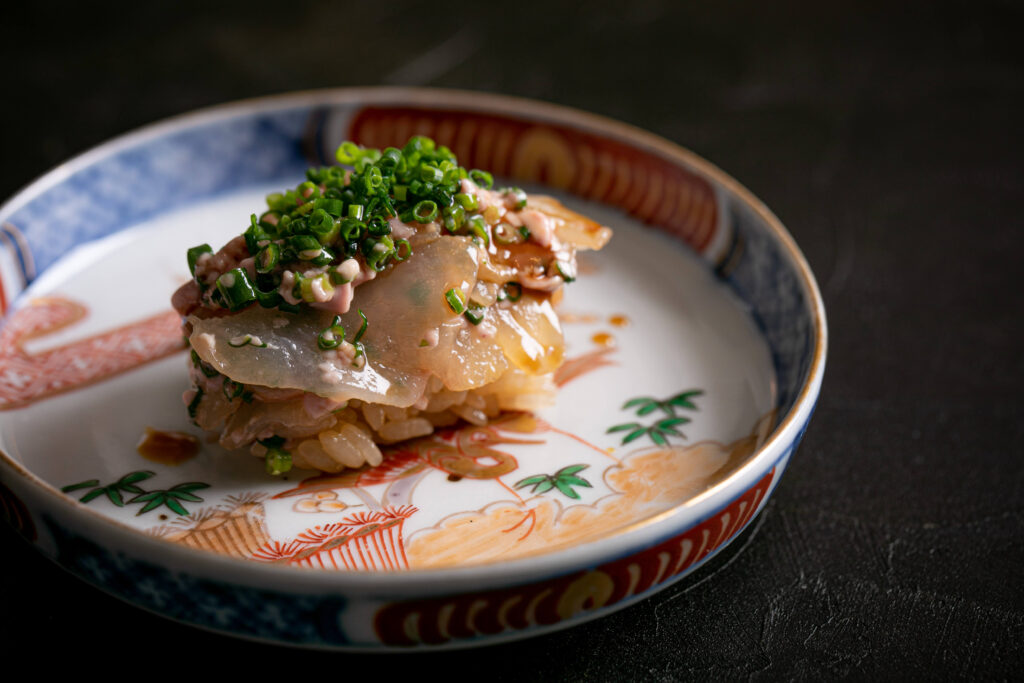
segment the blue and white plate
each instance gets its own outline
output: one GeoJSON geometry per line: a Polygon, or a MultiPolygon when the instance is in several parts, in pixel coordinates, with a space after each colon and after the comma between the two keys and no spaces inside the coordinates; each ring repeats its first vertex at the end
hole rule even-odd
{"type": "Polygon", "coordinates": [[[50,172],[0,207],[0,509],[20,533],[54,561],[106,591],[171,618],[229,633],[302,645],[359,649],[468,646],[533,635],[607,614],[666,587],[710,559],[747,526],[772,493],[811,416],[824,372],[826,333],[823,304],[807,263],[779,221],[750,193],[712,165],[667,141],[628,126],[565,108],[493,95],[420,89],[356,89],[297,94],[224,106],[177,118],[116,139],[50,172]],[[248,453],[225,453],[191,425],[181,397],[188,384],[179,317],[170,309],[170,295],[187,277],[184,250],[200,242],[219,245],[243,230],[267,193],[296,186],[308,166],[330,163],[335,147],[346,138],[375,147],[402,144],[412,134],[426,134],[452,148],[462,163],[548,194],[614,228],[611,244],[586,258],[559,308],[570,358],[557,375],[558,403],[535,415],[512,415],[486,427],[456,429],[390,448],[381,466],[331,475],[297,471],[275,479],[248,453]],[[202,440],[197,456],[181,460],[144,458],[136,448],[148,430],[185,432],[202,440]]]}

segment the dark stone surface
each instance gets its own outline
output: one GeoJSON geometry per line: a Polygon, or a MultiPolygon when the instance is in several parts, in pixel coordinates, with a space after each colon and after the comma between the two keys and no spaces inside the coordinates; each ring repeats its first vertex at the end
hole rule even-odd
{"type": "Polygon", "coordinates": [[[552,636],[476,651],[387,658],[289,652],[188,629],[117,602],[71,578],[24,546],[7,527],[0,531],[0,652],[46,664],[129,673],[186,657],[193,675],[206,657],[239,670],[287,661],[295,676],[316,672],[347,676],[363,666],[400,676],[425,672],[506,680],[738,678],[1017,678],[1024,659],[1024,403],[1020,391],[1024,361],[1020,269],[1024,168],[1024,52],[1020,48],[1021,10],[1008,3],[909,4],[895,10],[886,3],[712,3],[703,9],[647,0],[611,11],[590,3],[515,5],[499,14],[483,3],[440,14],[438,4],[398,0],[345,7],[335,3],[138,4],[108,11],[89,3],[6,8],[0,62],[5,66],[0,195],[6,196],[64,159],[136,126],[206,105],[258,95],[315,87],[396,83],[487,90],[553,101],[622,119],[681,143],[718,164],[754,191],[782,218],[806,253],[825,295],[831,331],[828,368],[819,409],[780,486],[757,524],[712,564],[655,597],[607,618],[552,636]]]}

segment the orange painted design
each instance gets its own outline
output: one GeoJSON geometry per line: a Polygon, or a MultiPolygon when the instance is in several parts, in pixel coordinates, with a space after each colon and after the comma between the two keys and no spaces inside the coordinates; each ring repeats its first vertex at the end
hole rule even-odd
{"type": "Polygon", "coordinates": [[[621,208],[642,221],[653,224],[680,238],[700,253],[709,246],[717,229],[718,211],[713,188],[707,180],[654,153],[565,126],[535,123],[509,116],[501,116],[469,111],[389,107],[366,107],[352,119],[347,137],[362,144],[375,147],[402,146],[412,134],[428,135],[453,149],[464,166],[486,168],[496,175],[544,184],[621,208]]]}
{"type": "Polygon", "coordinates": [[[0,516],[12,526],[17,533],[30,542],[34,542],[37,538],[36,527],[26,506],[10,489],[0,482],[0,516]]]}
{"type": "Polygon", "coordinates": [[[178,544],[240,558],[249,558],[258,549],[270,542],[262,501],[265,496],[259,492],[227,497],[221,506],[199,509],[187,517],[181,517],[170,525],[157,526],[148,532],[153,535],[178,544]]]}
{"type": "Polygon", "coordinates": [[[576,617],[582,613],[606,607],[644,592],[679,575],[718,549],[745,527],[766,497],[775,473],[773,469],[742,495],[713,517],[653,547],[590,570],[576,572],[567,576],[510,589],[456,595],[437,599],[392,603],[378,610],[374,623],[377,636],[387,645],[405,646],[436,644],[552,624],[576,617]]]}
{"type": "Polygon", "coordinates": [[[607,357],[615,350],[612,346],[591,351],[565,361],[554,374],[554,380],[557,386],[561,387],[578,378],[602,367],[615,364],[607,357]]]}
{"type": "Polygon", "coordinates": [[[160,358],[184,348],[178,314],[171,311],[63,346],[33,354],[27,352],[23,346],[28,340],[51,334],[82,319],[88,310],[74,301],[54,297],[33,300],[12,315],[0,334],[0,411],[18,408],[57,394],[86,386],[160,358]]]}
{"type": "Polygon", "coordinates": [[[402,527],[405,520],[418,510],[414,506],[407,505],[399,507],[389,507],[380,511],[358,513],[335,523],[315,526],[301,533],[290,542],[271,541],[253,552],[252,559],[315,568],[336,569],[383,570],[408,569],[408,561],[402,544],[402,527]]]}
{"type": "Polygon", "coordinates": [[[613,335],[605,332],[600,332],[594,334],[591,338],[592,342],[600,346],[607,347],[613,347],[616,345],[616,341],[613,335]]]}

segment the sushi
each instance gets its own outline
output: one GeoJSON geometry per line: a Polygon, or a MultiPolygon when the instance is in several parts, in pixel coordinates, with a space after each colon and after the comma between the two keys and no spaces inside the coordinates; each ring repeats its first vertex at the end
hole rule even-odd
{"type": "Polygon", "coordinates": [[[187,250],[191,279],[172,296],[190,347],[189,386],[183,398],[191,419],[229,450],[245,448],[265,459],[267,472],[278,475],[293,467],[333,472],[382,462],[381,446],[431,434],[435,429],[465,422],[481,426],[506,411],[532,411],[551,404],[555,395],[552,375],[564,360],[564,341],[554,306],[577,274],[577,251],[602,248],[611,237],[611,229],[568,209],[552,198],[527,194],[518,188],[496,188],[489,172],[461,167],[451,150],[419,135],[400,148],[368,149],[347,141],[337,149],[338,166],[308,169],[305,180],[293,190],[267,196],[267,210],[251,215],[247,229],[215,252],[207,243],[187,250]]]}

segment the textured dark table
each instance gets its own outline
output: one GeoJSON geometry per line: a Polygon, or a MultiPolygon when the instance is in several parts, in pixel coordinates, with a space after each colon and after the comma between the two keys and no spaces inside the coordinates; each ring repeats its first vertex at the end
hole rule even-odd
{"type": "Polygon", "coordinates": [[[553,13],[550,2],[492,15],[479,3],[441,14],[437,3],[390,0],[346,9],[335,3],[221,3],[215,11],[190,2],[159,10],[144,2],[109,12],[87,4],[4,9],[1,196],[7,196],[55,164],[114,135],[167,116],[238,98],[316,87],[381,84],[433,85],[507,93],[562,103],[630,122],[689,147],[744,182],[782,218],[804,250],[823,290],[831,329],[828,369],[817,415],[772,500],[752,528],[711,564],[669,590],[610,617],[544,638],[474,651],[387,658],[286,651],[188,629],[116,602],[44,561],[4,526],[0,532],[0,653],[53,667],[63,663],[124,676],[182,664],[191,676],[204,672],[198,652],[239,672],[286,662],[292,671],[351,674],[353,665],[401,676],[425,671],[501,679],[823,678],[904,674],[915,678],[1016,678],[1024,661],[1024,435],[1022,289],[1014,270],[1022,265],[1024,66],[1019,34],[1024,14],[1007,3],[922,4],[894,11],[884,3],[857,3],[857,11],[822,3],[714,3],[715,9],[683,9],[670,2],[645,1],[611,12],[583,3],[553,13]]]}

